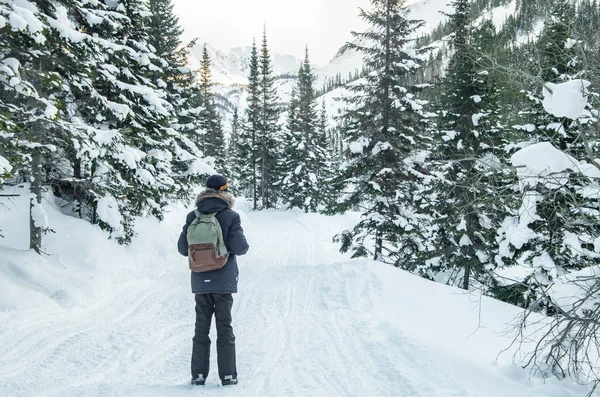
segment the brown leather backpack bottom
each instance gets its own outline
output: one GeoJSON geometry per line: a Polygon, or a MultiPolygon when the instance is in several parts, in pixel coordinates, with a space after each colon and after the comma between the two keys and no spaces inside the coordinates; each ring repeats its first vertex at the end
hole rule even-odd
{"type": "Polygon", "coordinates": [[[189,246],[189,267],[191,271],[199,273],[212,271],[220,269],[224,266],[228,258],[228,254],[218,257],[216,255],[216,250],[214,244],[194,244],[189,246]]]}

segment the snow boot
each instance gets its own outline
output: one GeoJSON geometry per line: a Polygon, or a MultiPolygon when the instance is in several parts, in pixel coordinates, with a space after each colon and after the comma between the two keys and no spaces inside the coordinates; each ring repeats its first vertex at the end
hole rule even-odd
{"type": "Polygon", "coordinates": [[[205,380],[203,375],[199,375],[192,377],[191,384],[194,385],[201,386],[205,385],[205,380]]]}
{"type": "Polygon", "coordinates": [[[238,383],[238,382],[237,378],[229,377],[225,377],[225,379],[221,381],[223,386],[228,386],[237,385],[238,383]]]}

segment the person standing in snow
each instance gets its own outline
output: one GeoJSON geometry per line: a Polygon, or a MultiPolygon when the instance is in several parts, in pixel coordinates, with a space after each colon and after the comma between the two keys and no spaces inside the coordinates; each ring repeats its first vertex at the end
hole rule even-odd
{"type": "Polygon", "coordinates": [[[208,178],[205,190],[199,194],[196,200],[196,210],[188,214],[185,225],[178,241],[178,252],[184,256],[189,256],[188,229],[200,214],[215,214],[222,231],[222,237],[229,256],[223,266],[217,270],[191,273],[192,292],[195,294],[196,310],[195,334],[193,340],[193,349],[191,363],[192,385],[204,385],[209,371],[211,342],[209,334],[213,313],[216,321],[218,368],[220,380],[224,386],[237,384],[236,354],[231,312],[233,301],[232,294],[236,293],[239,273],[236,257],[246,253],[249,247],[242,228],[239,214],[233,210],[234,198],[227,192],[228,179],[221,175],[213,175],[208,178]]]}

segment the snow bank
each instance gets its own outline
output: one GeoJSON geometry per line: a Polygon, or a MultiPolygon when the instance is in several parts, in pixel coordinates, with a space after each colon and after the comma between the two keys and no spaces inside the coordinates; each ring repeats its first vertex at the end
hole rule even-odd
{"type": "MultiPolygon", "coordinates": [[[[520,360],[534,345],[533,341],[522,345],[523,351],[519,352],[516,346],[510,346],[516,331],[512,325],[522,313],[522,309],[487,297],[476,296],[454,288],[429,281],[383,264],[369,261],[348,262],[348,271],[362,272],[363,266],[368,268],[370,273],[369,282],[373,287],[368,294],[373,304],[372,308],[398,335],[406,335],[430,347],[437,358],[438,365],[454,369],[453,376],[469,385],[462,395],[495,397],[518,396],[574,396],[578,394],[568,382],[560,382],[555,379],[528,378],[528,372],[514,365],[515,360],[520,360]],[[527,393],[517,385],[524,383],[528,384],[527,393]],[[480,372],[477,377],[472,376],[475,371],[480,372]]],[[[542,315],[534,315],[531,319],[545,321],[542,315]]],[[[587,388],[579,387],[579,393],[585,394],[587,388]]]]}
{"type": "MultiPolygon", "coordinates": [[[[33,309],[52,313],[56,310],[78,307],[85,308],[99,298],[111,293],[117,288],[135,280],[154,279],[171,267],[181,265],[180,257],[175,248],[183,220],[189,210],[180,206],[170,208],[171,214],[165,222],[161,223],[152,218],[141,218],[136,220],[138,234],[130,246],[124,247],[109,239],[106,232],[84,220],[64,215],[60,210],[52,194],[47,194],[40,207],[41,227],[46,225],[55,231],[44,235],[42,249],[45,254],[40,256],[28,250],[29,236],[29,197],[28,184],[18,187],[6,187],[0,192],[4,194],[17,194],[17,198],[0,198],[0,227],[5,238],[0,239],[0,311],[33,309]]],[[[114,198],[102,198],[98,205],[98,216],[113,227],[120,227],[120,217],[114,198]]]]}

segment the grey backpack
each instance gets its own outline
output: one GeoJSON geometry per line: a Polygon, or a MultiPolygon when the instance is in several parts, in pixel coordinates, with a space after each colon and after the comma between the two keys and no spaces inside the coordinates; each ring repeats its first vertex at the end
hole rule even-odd
{"type": "Polygon", "coordinates": [[[216,217],[216,213],[204,214],[195,209],[196,219],[190,224],[187,231],[188,251],[189,267],[192,272],[205,272],[217,270],[223,267],[227,261],[229,254],[224,242],[222,229],[216,217]]]}

